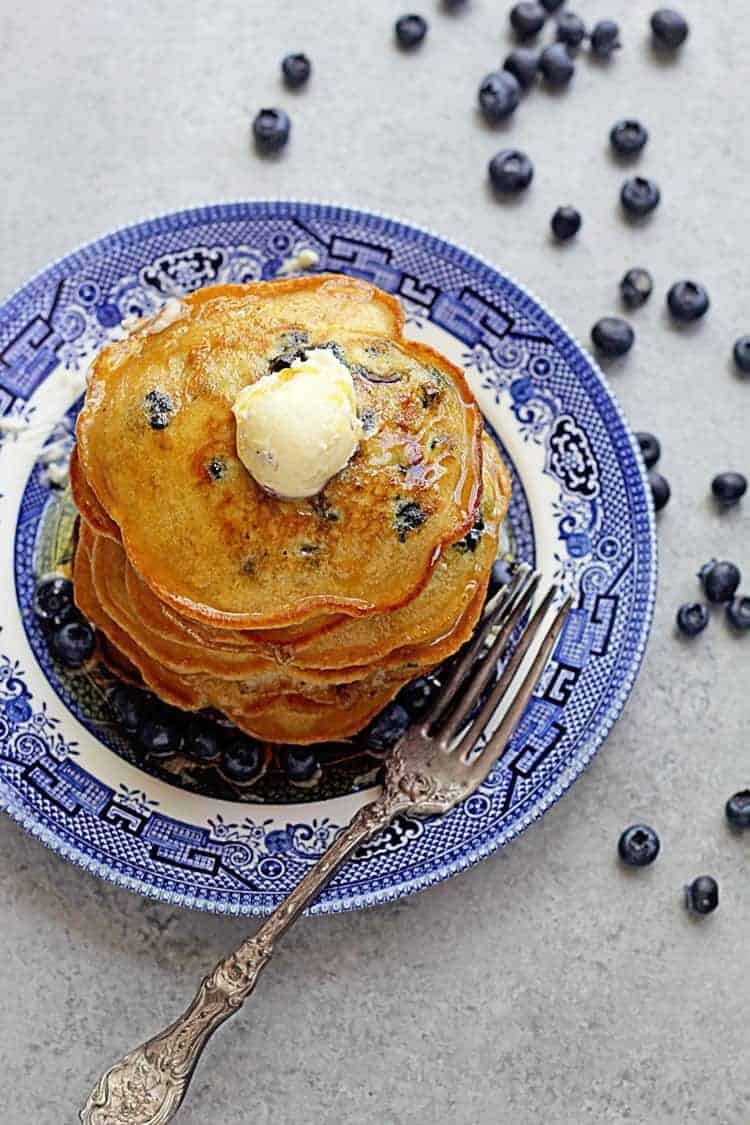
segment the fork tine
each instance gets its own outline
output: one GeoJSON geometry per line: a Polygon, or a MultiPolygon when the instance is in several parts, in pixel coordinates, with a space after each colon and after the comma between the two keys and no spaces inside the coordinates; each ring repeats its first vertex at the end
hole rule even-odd
{"type": "Polygon", "coordinates": [[[515,611],[520,599],[524,599],[531,585],[535,590],[541,576],[531,573],[531,568],[523,564],[508,585],[496,595],[486,606],[476,633],[461,655],[448,680],[439,695],[436,704],[428,718],[429,729],[434,731],[439,721],[449,708],[458,690],[475,667],[478,656],[493,628],[503,625],[515,611]]]}
{"type": "MultiPolygon", "coordinates": [[[[478,784],[486,777],[505,748],[513,732],[517,726],[545,668],[573,604],[573,597],[568,595],[543,637],[533,661],[519,689],[498,726],[476,759],[469,764],[472,778],[478,784]]],[[[471,735],[471,744],[464,754],[469,753],[482,733],[483,728],[479,724],[480,715],[467,733],[471,735]]]]}

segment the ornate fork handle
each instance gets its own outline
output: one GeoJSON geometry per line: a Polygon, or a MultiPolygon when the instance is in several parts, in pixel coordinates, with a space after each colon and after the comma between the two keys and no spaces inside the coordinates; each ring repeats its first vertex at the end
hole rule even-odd
{"type": "Polygon", "coordinates": [[[360,844],[386,827],[394,817],[413,803],[403,791],[389,786],[379,798],[361,808],[324,854],[305,875],[298,885],[261,926],[255,935],[218,963],[212,973],[203,980],[191,1004],[175,1022],[113,1065],[99,1080],[80,1114],[82,1125],[163,1125],[172,1119],[184,1099],[196,1065],[205,1046],[219,1026],[238,1011],[253,990],[263,969],[271,958],[277,941],[316,897],[347,858],[360,844]]]}

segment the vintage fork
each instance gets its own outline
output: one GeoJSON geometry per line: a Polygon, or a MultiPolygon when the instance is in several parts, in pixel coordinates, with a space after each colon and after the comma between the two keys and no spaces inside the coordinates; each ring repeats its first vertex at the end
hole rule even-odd
{"type": "Polygon", "coordinates": [[[548,626],[542,628],[559,591],[553,585],[529,620],[477,714],[472,715],[514,633],[531,605],[541,578],[522,565],[509,584],[488,603],[475,634],[448,675],[432,712],[412,725],[385,759],[385,779],[381,795],[358,810],[350,823],[254,935],[216,965],[212,973],[203,980],[190,1006],[173,1024],[121,1059],[100,1078],[80,1114],[82,1125],[164,1125],[174,1117],[183,1101],[201,1052],[216,1029],[240,1008],[252,991],[277,942],[358,846],[387,827],[398,814],[422,817],[443,814],[473,793],[488,775],[518,723],[554,647],[572,602],[567,598],[548,626]],[[537,636],[541,642],[515,694],[508,692],[537,636]],[[485,735],[486,726],[503,700],[508,704],[497,726],[485,735]]]}

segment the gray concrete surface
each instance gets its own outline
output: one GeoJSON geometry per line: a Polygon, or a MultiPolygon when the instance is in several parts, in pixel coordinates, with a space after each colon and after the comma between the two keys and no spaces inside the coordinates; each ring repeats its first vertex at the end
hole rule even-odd
{"type": "MultiPolygon", "coordinates": [[[[420,52],[405,56],[392,46],[391,26],[403,0],[224,0],[220,3],[32,0],[0,12],[2,171],[0,290],[7,293],[50,259],[104,231],[148,214],[202,201],[257,196],[325,197],[400,214],[474,247],[531,285],[583,338],[597,316],[617,310],[616,284],[625,267],[643,263],[656,275],[656,297],[632,319],[639,337],[633,354],[609,372],[632,423],[660,434],[674,499],[660,521],[661,583],[653,636],[641,676],[625,713],[593,767],[541,823],[501,855],[415,898],[370,913],[301,922],[243,1017],[223,1032],[197,1077],[183,1124],[538,1125],[709,1123],[741,1125],[748,1121],[749,840],[731,837],[721,815],[726,796],[750,782],[749,641],[730,636],[719,619],[690,647],[673,636],[674,608],[697,591],[692,574],[707,555],[730,556],[750,572],[750,506],[720,516],[708,500],[708,481],[721,468],[749,469],[750,384],[733,376],[728,358],[733,337],[750,329],[748,98],[750,27],[742,0],[679,0],[693,27],[689,44],[674,64],[656,60],[645,42],[650,2],[579,0],[583,17],[621,20],[625,47],[610,67],[581,62],[571,91],[555,98],[536,91],[507,129],[482,128],[472,112],[477,82],[506,52],[506,2],[471,0],[464,14],[448,17],[430,0],[417,5],[432,21],[429,39],[420,52]],[[606,153],[608,127],[621,115],[638,115],[652,132],[640,166],[663,186],[663,207],[642,230],[624,225],[615,204],[623,172],[606,153]],[[507,143],[527,148],[538,171],[532,189],[518,205],[499,205],[485,189],[486,160],[507,143]],[[663,312],[665,287],[681,275],[705,281],[714,302],[705,323],[689,334],[671,329],[663,312]],[[294,118],[294,139],[281,159],[263,162],[248,151],[248,124],[258,105],[287,105],[294,118]],[[663,855],[654,867],[631,878],[618,869],[613,850],[620,828],[639,817],[654,823],[663,838],[663,855]],[[708,870],[721,881],[721,910],[700,924],[686,918],[679,899],[683,881],[708,870]],[[283,93],[276,72],[283,52],[305,48],[314,60],[315,77],[305,94],[283,93]],[[559,249],[547,239],[548,216],[561,201],[579,204],[586,220],[577,244],[559,249]]],[[[3,818],[0,822],[0,1117],[5,1125],[69,1123],[99,1070],[178,1011],[201,972],[240,937],[246,924],[154,906],[69,867],[3,818]]]]}

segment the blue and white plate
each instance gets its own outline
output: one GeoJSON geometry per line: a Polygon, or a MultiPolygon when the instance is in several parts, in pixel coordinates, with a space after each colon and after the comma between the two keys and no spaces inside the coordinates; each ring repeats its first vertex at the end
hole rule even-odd
{"type": "Polygon", "coordinates": [[[515,553],[577,593],[577,602],[546,675],[498,766],[478,793],[443,819],[421,822],[405,819],[357,855],[328,888],[313,910],[325,913],[373,904],[421,889],[472,864],[515,837],[560,797],[587,765],[616,720],[631,690],[647,640],[654,600],[657,563],[652,506],[637,445],[600,373],[570,335],[526,290],[474,255],[429,233],[380,216],[334,206],[293,202],[243,202],[174,213],[117,231],[61,259],[23,287],[0,310],[0,570],[6,592],[0,615],[0,803],[29,831],[68,859],[125,887],[172,903],[232,914],[269,912],[373,791],[368,774],[337,796],[300,790],[300,799],[238,801],[192,792],[143,771],[111,717],[102,674],[63,672],[51,659],[30,609],[35,577],[67,549],[63,463],[88,361],[104,344],[122,333],[122,320],[152,312],[169,299],[205,285],[273,277],[306,248],[319,256],[313,268],[360,276],[399,296],[406,311],[408,334],[431,343],[465,368],[488,423],[514,473],[514,494],[508,524],[515,553]]]}

